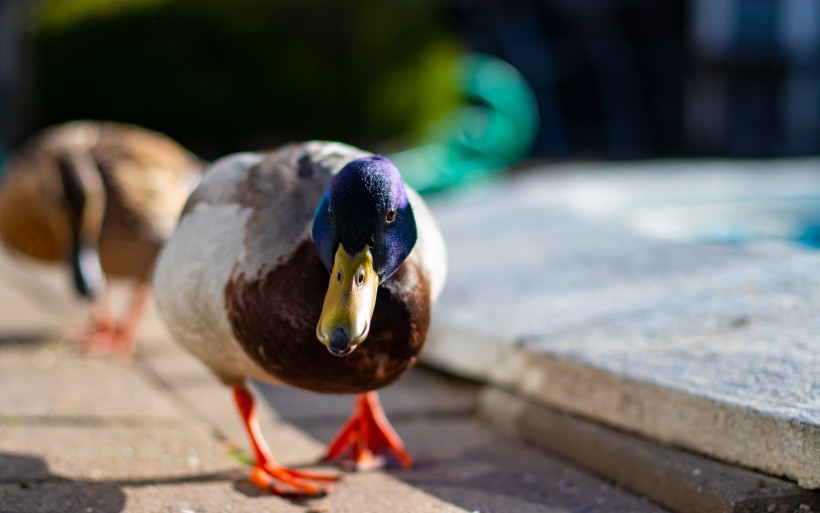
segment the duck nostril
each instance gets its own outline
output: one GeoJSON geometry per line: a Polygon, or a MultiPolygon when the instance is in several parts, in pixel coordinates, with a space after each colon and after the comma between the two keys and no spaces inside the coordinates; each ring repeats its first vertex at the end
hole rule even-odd
{"type": "Polygon", "coordinates": [[[349,340],[346,332],[343,328],[339,327],[333,333],[330,340],[329,345],[329,349],[333,350],[338,352],[347,349],[349,340]]]}
{"type": "Polygon", "coordinates": [[[330,353],[335,356],[340,357],[346,356],[352,352],[356,346],[348,347],[349,339],[344,329],[340,328],[336,328],[327,347],[330,353]]]}

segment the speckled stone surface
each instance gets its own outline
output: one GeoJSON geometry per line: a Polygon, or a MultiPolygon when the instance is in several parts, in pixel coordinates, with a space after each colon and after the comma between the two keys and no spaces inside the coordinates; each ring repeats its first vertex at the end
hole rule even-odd
{"type": "MultiPolygon", "coordinates": [[[[513,389],[532,400],[725,460],[794,479],[806,487],[820,487],[820,267],[820,253],[783,242],[752,242],[745,244],[720,244],[656,238],[638,232],[628,214],[636,196],[648,205],[650,194],[631,191],[650,176],[648,164],[637,171],[602,165],[553,172],[530,172],[489,190],[435,200],[434,210],[448,242],[451,275],[435,314],[432,333],[424,359],[433,365],[513,389]],[[606,197],[608,183],[615,198],[606,197]]],[[[689,190],[681,175],[687,168],[675,163],[666,175],[661,163],[652,167],[651,191],[659,198],[675,197],[679,206],[710,193],[710,183],[725,194],[743,185],[741,168],[701,170],[689,176],[689,190]]],[[[788,180],[782,165],[768,172],[758,168],[750,175],[759,194],[769,182],[786,197],[785,185],[807,176],[805,166],[788,180]]],[[[814,179],[802,192],[819,187],[814,179]]]]}

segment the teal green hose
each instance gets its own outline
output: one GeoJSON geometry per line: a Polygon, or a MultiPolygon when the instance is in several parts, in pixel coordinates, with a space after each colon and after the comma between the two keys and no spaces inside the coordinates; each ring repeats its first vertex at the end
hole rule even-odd
{"type": "Polygon", "coordinates": [[[527,155],[533,143],[538,127],[539,115],[534,94],[523,76],[509,64],[494,57],[482,55],[471,55],[461,60],[457,71],[459,88],[465,99],[465,104],[449,114],[429,130],[422,146],[389,156],[403,172],[407,182],[421,192],[439,190],[488,177],[514,164],[527,155]]]}

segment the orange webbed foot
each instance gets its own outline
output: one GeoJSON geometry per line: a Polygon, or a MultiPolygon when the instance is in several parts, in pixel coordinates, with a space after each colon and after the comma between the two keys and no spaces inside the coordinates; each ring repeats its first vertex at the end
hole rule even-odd
{"type": "Polygon", "coordinates": [[[290,496],[294,495],[317,496],[323,495],[329,491],[332,483],[338,480],[337,476],[326,474],[306,472],[287,468],[271,462],[257,463],[251,471],[250,478],[253,483],[264,490],[280,495],[290,496]]]}
{"type": "Polygon", "coordinates": [[[145,314],[147,308],[152,296],[150,285],[146,283],[138,283],[134,288],[126,312],[117,326],[115,334],[112,343],[111,352],[116,355],[127,360],[132,359],[136,348],[136,332],[145,314]]]}
{"type": "Polygon", "coordinates": [[[115,355],[127,361],[132,359],[136,346],[136,333],[151,298],[151,290],[149,285],[145,283],[138,283],[133,290],[128,307],[122,319],[117,322],[108,303],[107,297],[98,298],[92,306],[91,315],[91,321],[87,327],[77,330],[69,336],[79,342],[81,351],[85,354],[96,355],[115,355]]]}
{"type": "Polygon", "coordinates": [[[408,468],[413,464],[412,457],[407,453],[401,440],[387,419],[379,402],[377,392],[369,392],[361,395],[357,398],[355,411],[336,437],[330,444],[325,459],[327,461],[340,461],[344,467],[351,467],[356,470],[369,470],[385,466],[388,454],[392,454],[403,467],[408,468]],[[353,460],[344,460],[349,453],[353,460]]]}
{"type": "Polygon", "coordinates": [[[86,325],[73,328],[68,332],[67,336],[78,343],[83,354],[96,355],[106,355],[111,353],[114,346],[117,333],[117,328],[115,320],[110,314],[93,314],[90,322],[86,325]]]}
{"type": "Polygon", "coordinates": [[[87,326],[73,329],[67,336],[72,339],[77,341],[83,354],[95,356],[101,356],[114,355],[126,360],[132,359],[135,347],[135,339],[133,330],[124,330],[122,326],[116,324],[113,318],[93,318],[87,326]]]}
{"type": "Polygon", "coordinates": [[[250,439],[256,458],[256,463],[251,471],[250,478],[253,483],[264,490],[280,495],[289,496],[318,496],[326,494],[339,477],[335,475],[309,472],[287,468],[275,462],[262,436],[256,415],[254,400],[248,389],[243,385],[235,385],[234,390],[234,397],[250,439]]]}

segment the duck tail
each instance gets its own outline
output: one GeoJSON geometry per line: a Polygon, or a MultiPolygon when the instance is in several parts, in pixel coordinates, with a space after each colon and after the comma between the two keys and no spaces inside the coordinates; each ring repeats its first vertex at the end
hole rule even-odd
{"type": "Polygon", "coordinates": [[[106,193],[101,171],[96,160],[90,152],[76,151],[68,151],[58,156],[58,165],[63,191],[63,199],[70,227],[71,241],[68,256],[75,288],[80,295],[86,298],[96,298],[105,287],[105,280],[100,263],[99,248],[99,241],[106,205],[106,193]]]}

